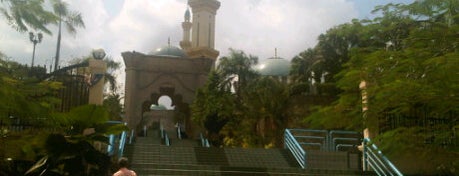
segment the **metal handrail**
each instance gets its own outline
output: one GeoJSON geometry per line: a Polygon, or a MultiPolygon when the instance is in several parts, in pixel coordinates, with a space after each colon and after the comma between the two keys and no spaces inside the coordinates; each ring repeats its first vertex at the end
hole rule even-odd
{"type": "Polygon", "coordinates": [[[124,130],[121,134],[121,136],[119,144],[118,156],[121,157],[123,156],[125,144],[126,144],[127,136],[127,132],[125,131],[124,130]]]}
{"type": "Polygon", "coordinates": [[[109,134],[108,137],[109,141],[108,139],[107,152],[109,156],[110,156],[114,154],[115,145],[115,141],[116,135],[112,134],[109,134]]]}
{"type": "Polygon", "coordinates": [[[208,139],[204,137],[202,133],[200,133],[201,146],[204,147],[210,147],[210,145],[208,139]]]}
{"type": "Polygon", "coordinates": [[[306,129],[290,129],[291,133],[295,140],[299,141],[303,139],[308,141],[301,141],[300,144],[303,145],[311,145],[320,146],[318,145],[316,144],[321,144],[320,147],[320,150],[328,150],[329,146],[329,139],[328,131],[326,130],[306,129]],[[315,140],[320,140],[321,142],[319,143],[315,140]],[[314,141],[309,141],[312,140],[314,141]]]}
{"type": "Polygon", "coordinates": [[[130,133],[129,140],[129,144],[132,144],[134,137],[135,131],[133,128],[130,133]]]}
{"type": "Polygon", "coordinates": [[[160,132],[161,140],[163,140],[165,145],[168,146],[170,146],[170,140],[167,133],[163,127],[164,126],[160,125],[160,132]]]}
{"type": "Polygon", "coordinates": [[[182,139],[181,132],[181,127],[179,123],[177,126],[177,135],[179,139],[182,139]]]}
{"type": "Polygon", "coordinates": [[[124,152],[124,148],[127,140],[127,131],[123,131],[120,135],[110,134],[108,136],[109,142],[107,146],[107,152],[109,156],[115,155],[115,149],[118,149],[118,153],[116,153],[119,156],[117,157],[121,157],[122,156],[124,152]]]}
{"type": "Polygon", "coordinates": [[[364,171],[373,170],[377,174],[381,176],[382,175],[390,175],[403,176],[403,174],[387,159],[377,147],[375,144],[371,143],[371,140],[368,138],[364,138],[363,149],[364,171]]]}
{"type": "Polygon", "coordinates": [[[288,149],[293,155],[299,164],[303,169],[306,168],[306,153],[301,146],[294,137],[289,129],[285,129],[284,138],[284,148],[288,149]]]}
{"type": "Polygon", "coordinates": [[[166,146],[170,146],[170,140],[166,132],[163,133],[165,133],[164,136],[165,144],[166,146]]]}
{"type": "Polygon", "coordinates": [[[351,131],[337,130],[331,130],[329,133],[329,140],[328,142],[329,150],[336,150],[340,147],[337,146],[340,145],[335,142],[338,140],[348,140],[346,141],[354,140],[357,142],[362,138],[350,137],[334,137],[335,133],[337,135],[360,135],[360,133],[355,131],[351,131]]]}

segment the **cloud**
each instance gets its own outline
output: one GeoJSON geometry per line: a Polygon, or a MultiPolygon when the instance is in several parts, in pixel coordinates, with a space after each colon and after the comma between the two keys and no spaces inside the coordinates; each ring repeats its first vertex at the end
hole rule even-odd
{"type": "Polygon", "coordinates": [[[344,1],[291,0],[287,1],[277,0],[263,0],[253,1],[249,0],[229,1],[222,1],[221,9],[218,11],[217,22],[217,30],[216,45],[224,55],[227,51],[227,48],[231,47],[236,49],[240,49],[264,59],[274,56],[274,48],[278,48],[279,56],[290,59],[302,51],[315,45],[318,34],[325,32],[329,28],[335,25],[349,21],[357,15],[351,3],[344,1]]]}

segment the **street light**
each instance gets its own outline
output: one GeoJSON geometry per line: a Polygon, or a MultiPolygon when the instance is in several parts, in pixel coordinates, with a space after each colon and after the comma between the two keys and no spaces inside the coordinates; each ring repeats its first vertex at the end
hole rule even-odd
{"type": "Polygon", "coordinates": [[[31,66],[32,68],[34,64],[35,50],[36,44],[41,42],[43,37],[42,33],[38,33],[36,36],[33,32],[29,32],[29,38],[30,40],[33,44],[33,50],[32,61],[31,66]]]}

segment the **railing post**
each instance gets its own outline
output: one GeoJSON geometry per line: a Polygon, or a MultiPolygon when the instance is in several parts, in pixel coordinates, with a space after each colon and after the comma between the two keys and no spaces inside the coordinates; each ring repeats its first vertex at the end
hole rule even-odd
{"type": "Polygon", "coordinates": [[[160,129],[161,137],[163,140],[165,136],[164,135],[164,130],[162,125],[160,125],[160,129]]]}
{"type": "Polygon", "coordinates": [[[121,133],[121,137],[119,143],[118,157],[122,157],[124,152],[124,148],[126,141],[127,132],[125,131],[124,131],[121,133]]]}
{"type": "Polygon", "coordinates": [[[132,129],[130,134],[129,143],[130,144],[132,144],[135,132],[135,131],[136,130],[132,129]]]}
{"type": "Polygon", "coordinates": [[[363,171],[367,171],[369,170],[368,165],[367,147],[367,143],[365,139],[362,142],[362,157],[363,167],[363,171]]]}
{"type": "Polygon", "coordinates": [[[165,142],[166,146],[170,146],[170,141],[168,136],[166,132],[165,135],[165,142]]]}
{"type": "Polygon", "coordinates": [[[177,131],[177,137],[180,139],[182,139],[181,135],[181,131],[180,127],[181,129],[180,124],[178,124],[177,129],[176,133],[177,131]]]}

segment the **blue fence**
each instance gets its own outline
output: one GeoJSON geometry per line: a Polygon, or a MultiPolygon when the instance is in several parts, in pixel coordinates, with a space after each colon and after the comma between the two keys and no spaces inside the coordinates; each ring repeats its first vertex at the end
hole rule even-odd
{"type": "MultiPolygon", "coordinates": [[[[124,152],[124,150],[127,140],[128,135],[128,131],[124,131],[120,134],[109,134],[108,136],[109,140],[109,144],[107,146],[107,152],[109,156],[114,156],[116,153],[117,157],[122,157],[124,152]]],[[[119,121],[109,121],[106,123],[113,124],[122,124],[126,125],[127,124],[119,121]]]]}
{"type": "Polygon", "coordinates": [[[362,156],[363,158],[362,169],[365,171],[372,171],[381,176],[391,175],[392,176],[401,176],[403,175],[382,153],[375,144],[371,143],[370,139],[367,138],[363,139],[361,134],[357,132],[352,131],[330,130],[332,131],[324,130],[302,129],[286,129],[284,135],[284,147],[289,150],[297,161],[301,168],[308,168],[307,157],[308,157],[307,152],[310,150],[335,151],[356,151],[358,146],[363,145],[363,152],[362,156]]]}
{"type": "Polygon", "coordinates": [[[286,133],[291,134],[291,135],[303,149],[319,150],[326,151],[346,151],[352,149],[361,144],[362,140],[361,134],[357,132],[352,131],[330,130],[332,131],[324,130],[302,129],[286,129],[286,133]]]}
{"type": "Polygon", "coordinates": [[[365,138],[364,140],[363,155],[364,165],[363,167],[364,171],[372,171],[376,172],[379,176],[388,176],[386,175],[395,176],[402,176],[403,174],[387,159],[377,147],[375,144],[371,143],[371,141],[369,138],[365,138]]]}
{"type": "Polygon", "coordinates": [[[325,130],[303,129],[286,129],[284,136],[284,147],[289,150],[297,161],[301,168],[308,168],[307,157],[308,157],[307,152],[309,150],[334,151],[348,151],[355,150],[357,146],[361,144],[361,134],[357,132],[350,131],[330,130],[332,131],[325,130]]]}
{"type": "Polygon", "coordinates": [[[299,164],[303,169],[306,168],[306,153],[290,131],[289,129],[286,129],[284,135],[284,148],[288,149],[292,154],[295,158],[299,164]]]}

